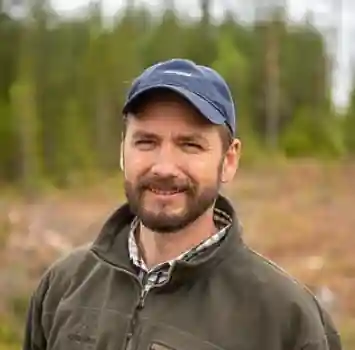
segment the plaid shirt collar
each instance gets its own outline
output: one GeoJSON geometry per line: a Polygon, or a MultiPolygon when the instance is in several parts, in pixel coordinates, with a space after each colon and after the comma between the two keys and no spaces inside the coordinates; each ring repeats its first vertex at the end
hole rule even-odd
{"type": "Polygon", "coordinates": [[[139,221],[137,217],[133,220],[130,231],[128,243],[129,255],[132,262],[141,272],[148,273],[159,270],[163,266],[167,265],[172,266],[174,262],[179,261],[188,261],[194,258],[202,252],[221,241],[225,235],[227,231],[227,227],[232,224],[232,219],[228,214],[221,210],[215,207],[214,212],[214,220],[216,224],[220,229],[217,233],[203,241],[198,245],[187,251],[181,254],[181,255],[174,259],[158,265],[149,271],[141,255],[140,254],[138,245],[135,236],[135,232],[138,225],[139,221]]]}

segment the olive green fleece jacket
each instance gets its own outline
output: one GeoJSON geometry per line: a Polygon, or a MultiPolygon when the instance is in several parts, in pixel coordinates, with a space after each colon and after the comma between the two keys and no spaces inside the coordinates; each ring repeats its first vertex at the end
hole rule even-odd
{"type": "Polygon", "coordinates": [[[31,299],[22,350],[230,350],[341,350],[340,337],[330,317],[310,292],[275,265],[249,248],[243,241],[237,218],[232,206],[225,197],[219,196],[216,206],[233,217],[233,224],[225,238],[218,248],[212,249],[193,261],[176,263],[171,270],[168,282],[151,290],[142,299],[141,294],[142,286],[136,271],[129,258],[128,247],[128,236],[131,223],[134,217],[127,204],[123,205],[108,219],[95,241],[89,245],[78,248],[54,263],[43,276],[31,299]]]}

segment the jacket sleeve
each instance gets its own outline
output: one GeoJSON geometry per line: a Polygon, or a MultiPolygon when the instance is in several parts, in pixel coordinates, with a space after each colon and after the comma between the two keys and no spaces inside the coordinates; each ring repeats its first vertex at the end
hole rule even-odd
{"type": "Polygon", "coordinates": [[[329,314],[326,310],[322,309],[320,310],[324,327],[329,350],[342,350],[342,348],[340,336],[329,314]]]}
{"type": "Polygon", "coordinates": [[[322,324],[323,332],[324,336],[322,340],[319,339],[317,340],[311,338],[307,341],[303,343],[301,342],[302,346],[298,347],[297,350],[342,350],[341,340],[340,336],[330,315],[319,303],[318,300],[314,299],[317,307],[322,324]]]}
{"type": "Polygon", "coordinates": [[[24,338],[22,346],[22,350],[46,350],[47,345],[42,325],[42,312],[43,302],[47,291],[49,286],[49,280],[48,276],[44,276],[40,282],[37,288],[31,297],[27,313],[27,318],[25,323],[24,334],[24,338]]]}

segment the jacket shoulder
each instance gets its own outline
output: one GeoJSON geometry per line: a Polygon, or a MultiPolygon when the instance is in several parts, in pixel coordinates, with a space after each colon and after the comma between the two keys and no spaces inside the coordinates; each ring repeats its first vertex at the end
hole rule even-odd
{"type": "Polygon", "coordinates": [[[274,295],[278,297],[280,302],[282,301],[291,302],[310,307],[314,307],[318,310],[320,303],[315,295],[307,286],[276,263],[273,260],[269,259],[256,251],[249,248],[249,254],[251,263],[251,267],[253,270],[257,279],[274,293],[274,295]]]}
{"type": "Polygon", "coordinates": [[[68,290],[73,280],[80,270],[89,270],[96,264],[96,260],[90,252],[90,248],[91,244],[84,244],[86,245],[79,246],[58,258],[48,266],[40,278],[36,289],[33,294],[33,298],[43,302],[47,299],[55,300],[59,301],[63,297],[64,293],[68,290]]]}
{"type": "Polygon", "coordinates": [[[46,270],[45,275],[47,274],[51,280],[55,279],[59,277],[64,279],[72,277],[83,264],[87,264],[93,258],[90,252],[90,244],[86,244],[77,247],[65,254],[61,256],[52,263],[46,270]]]}
{"type": "Polygon", "coordinates": [[[283,319],[284,324],[289,324],[289,330],[291,334],[295,328],[302,330],[301,338],[304,340],[302,346],[306,346],[308,342],[318,341],[322,341],[329,346],[329,349],[341,349],[340,340],[340,336],[330,315],[317,298],[308,287],[293,276],[273,261],[265,257],[261,254],[249,248],[247,250],[248,260],[252,274],[258,287],[263,299],[266,298],[274,311],[278,310],[281,312],[280,319],[283,319]]]}

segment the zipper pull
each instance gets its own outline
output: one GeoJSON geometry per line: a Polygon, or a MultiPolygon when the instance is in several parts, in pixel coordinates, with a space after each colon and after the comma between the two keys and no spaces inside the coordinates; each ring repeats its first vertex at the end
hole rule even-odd
{"type": "Polygon", "coordinates": [[[148,290],[145,288],[143,288],[141,293],[140,296],[139,301],[137,307],[140,309],[142,309],[144,306],[146,295],[148,294],[148,290]]]}

